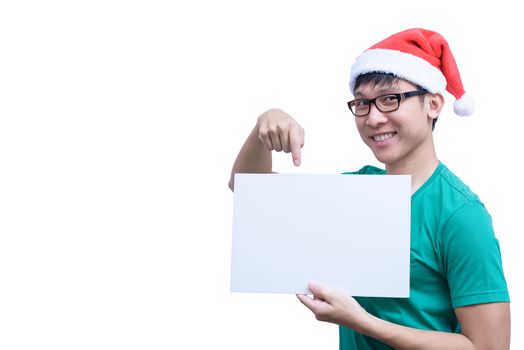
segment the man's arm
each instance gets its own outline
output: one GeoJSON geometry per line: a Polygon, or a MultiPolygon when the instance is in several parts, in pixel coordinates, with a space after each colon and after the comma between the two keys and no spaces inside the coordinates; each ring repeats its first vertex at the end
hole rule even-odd
{"type": "Polygon", "coordinates": [[[511,322],[510,319],[510,306],[509,302],[481,304],[455,308],[455,313],[461,325],[462,333],[474,343],[476,349],[509,349],[510,345],[511,322]]]}
{"type": "Polygon", "coordinates": [[[474,350],[487,349],[509,349],[510,339],[510,312],[509,303],[504,302],[498,303],[481,304],[457,308],[455,311],[462,328],[462,334],[422,330],[403,326],[382,320],[368,313],[351,297],[342,292],[329,289],[317,284],[311,284],[309,290],[313,293],[314,299],[304,295],[298,295],[299,300],[312,311],[318,320],[334,323],[345,326],[365,335],[372,337],[397,349],[424,349],[449,350],[468,349],[474,350]]]}
{"type": "Polygon", "coordinates": [[[304,130],[291,116],[279,109],[271,109],[262,114],[258,119],[255,127],[250,134],[241,149],[236,159],[232,169],[229,184],[230,189],[234,191],[234,177],[236,173],[272,173],[272,151],[292,153],[293,161],[296,166],[299,166],[301,162],[301,148],[304,143],[304,130]]]}

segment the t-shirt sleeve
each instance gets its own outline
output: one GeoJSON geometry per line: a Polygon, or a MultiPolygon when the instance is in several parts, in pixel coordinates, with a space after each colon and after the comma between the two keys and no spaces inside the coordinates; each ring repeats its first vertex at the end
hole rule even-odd
{"type": "Polygon", "coordinates": [[[445,224],[441,241],[444,267],[449,285],[453,308],[469,305],[496,302],[504,302],[509,301],[509,295],[503,271],[499,244],[494,233],[491,218],[482,203],[475,201],[470,201],[452,214],[445,224]]]}

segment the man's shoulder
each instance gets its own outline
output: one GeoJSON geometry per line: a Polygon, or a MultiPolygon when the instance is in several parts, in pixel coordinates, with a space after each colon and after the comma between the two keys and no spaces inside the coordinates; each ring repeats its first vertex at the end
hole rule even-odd
{"type": "Polygon", "coordinates": [[[480,201],[478,195],[471,190],[469,186],[465,184],[462,180],[446,167],[444,166],[440,174],[440,180],[444,183],[448,190],[448,194],[453,196],[462,198],[462,200],[466,202],[475,201],[480,201]]]}
{"type": "Polygon", "coordinates": [[[434,213],[439,217],[442,224],[446,223],[450,218],[454,217],[459,220],[465,220],[472,217],[481,217],[489,215],[478,195],[471,190],[462,180],[445,166],[441,164],[427,185],[415,199],[415,206],[423,208],[429,206],[434,213]]]}

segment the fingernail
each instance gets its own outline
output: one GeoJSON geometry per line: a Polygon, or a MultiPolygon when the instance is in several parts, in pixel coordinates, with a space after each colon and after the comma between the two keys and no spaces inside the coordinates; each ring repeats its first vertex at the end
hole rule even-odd
{"type": "Polygon", "coordinates": [[[301,165],[300,164],[300,160],[296,159],[294,161],[294,165],[297,166],[301,165]]]}

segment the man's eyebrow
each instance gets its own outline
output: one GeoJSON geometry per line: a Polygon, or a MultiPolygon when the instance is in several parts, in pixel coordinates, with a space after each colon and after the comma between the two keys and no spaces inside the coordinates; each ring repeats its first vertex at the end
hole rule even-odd
{"type": "MultiPolygon", "coordinates": [[[[399,93],[400,91],[398,87],[394,86],[383,86],[385,87],[381,87],[375,91],[374,90],[375,95],[372,98],[383,95],[388,94],[392,94],[399,93]]],[[[356,91],[354,95],[355,99],[366,99],[365,95],[361,92],[360,91],[356,91]]]]}

